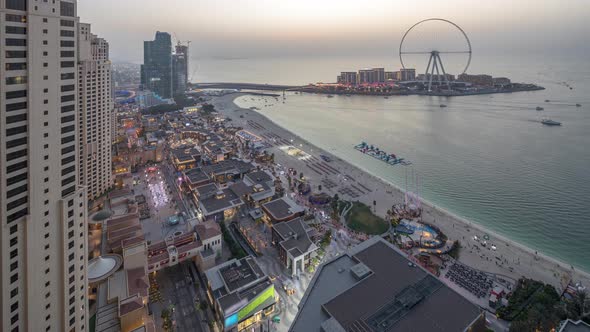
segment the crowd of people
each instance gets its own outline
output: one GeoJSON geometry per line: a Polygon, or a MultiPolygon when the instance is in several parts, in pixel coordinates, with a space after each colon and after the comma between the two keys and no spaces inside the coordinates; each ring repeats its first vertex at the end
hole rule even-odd
{"type": "Polygon", "coordinates": [[[475,270],[467,266],[456,263],[451,265],[445,276],[447,278],[461,287],[467,290],[479,298],[486,297],[493,285],[493,281],[488,276],[488,275],[480,271],[475,270]]]}

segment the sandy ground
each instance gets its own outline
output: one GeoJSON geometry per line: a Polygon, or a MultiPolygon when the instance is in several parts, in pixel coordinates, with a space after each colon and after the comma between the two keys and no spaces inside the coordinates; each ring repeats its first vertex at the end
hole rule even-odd
{"type": "MultiPolygon", "coordinates": [[[[403,202],[404,194],[402,190],[344,161],[333,156],[274,123],[264,116],[250,109],[242,109],[234,103],[234,99],[244,94],[237,93],[214,98],[212,102],[220,113],[232,119],[235,126],[239,126],[263,138],[274,146],[266,150],[275,154],[276,163],[301,171],[309,179],[313,189],[317,191],[317,186],[321,184],[322,190],[332,195],[338,193],[341,198],[352,200],[358,200],[371,206],[375,199],[377,214],[383,216],[392,205],[403,202]],[[306,160],[285,153],[285,148],[289,143],[310,155],[306,160]],[[326,163],[320,159],[321,154],[332,156],[332,162],[326,163]]],[[[423,202],[423,221],[437,226],[452,240],[460,240],[462,247],[459,260],[463,263],[477,269],[507,277],[515,280],[523,276],[543,281],[554,285],[559,291],[571,280],[575,282],[581,281],[585,285],[590,285],[590,275],[571,266],[531,250],[468,221],[460,218],[427,202],[423,202]],[[472,238],[476,235],[481,239],[485,233],[489,236],[488,245],[484,248],[472,238]],[[496,246],[496,251],[490,249],[492,244],[496,246]]]]}

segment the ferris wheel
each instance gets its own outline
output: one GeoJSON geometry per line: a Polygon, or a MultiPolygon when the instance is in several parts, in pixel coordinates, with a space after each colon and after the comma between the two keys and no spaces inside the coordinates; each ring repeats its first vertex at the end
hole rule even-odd
{"type": "Polygon", "coordinates": [[[428,92],[432,91],[433,80],[439,87],[446,85],[449,90],[450,88],[450,83],[441,58],[441,54],[466,54],[467,58],[463,69],[461,73],[465,73],[470,65],[472,54],[472,49],[470,40],[464,30],[456,24],[448,20],[440,18],[429,18],[416,23],[406,31],[401,40],[399,48],[399,56],[401,65],[405,70],[404,55],[429,55],[428,62],[423,80],[423,84],[427,85],[428,92]],[[457,48],[447,49],[440,49],[427,51],[415,50],[406,50],[404,43],[409,33],[418,26],[430,21],[437,21],[449,25],[461,34],[465,42],[457,48]]]}

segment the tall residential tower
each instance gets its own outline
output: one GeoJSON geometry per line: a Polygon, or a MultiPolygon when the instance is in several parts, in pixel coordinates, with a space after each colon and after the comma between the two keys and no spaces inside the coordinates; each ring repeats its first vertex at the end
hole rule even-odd
{"type": "Polygon", "coordinates": [[[175,47],[175,52],[173,56],[173,88],[174,94],[182,93],[186,91],[188,83],[188,63],[189,55],[188,53],[189,49],[188,45],[183,45],[179,42],[175,47]]]}
{"type": "Polygon", "coordinates": [[[87,277],[86,272],[87,254],[86,189],[79,185],[78,172],[79,143],[77,42],[78,26],[75,0],[36,1],[30,0],[0,0],[0,165],[0,330],[8,332],[25,331],[88,331],[87,277]]]}
{"type": "Polygon", "coordinates": [[[109,44],[104,40],[91,33],[89,24],[79,23],[78,43],[79,93],[80,155],[79,168],[80,184],[86,186],[89,200],[94,200],[105,193],[113,185],[112,174],[111,139],[113,115],[112,82],[111,76],[112,70],[111,63],[109,59],[109,44]]]}

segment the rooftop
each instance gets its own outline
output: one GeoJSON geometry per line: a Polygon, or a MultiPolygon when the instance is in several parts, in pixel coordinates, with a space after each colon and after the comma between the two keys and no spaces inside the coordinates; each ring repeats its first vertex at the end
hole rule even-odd
{"type": "Polygon", "coordinates": [[[296,218],[296,219],[286,222],[274,224],[273,228],[282,239],[280,245],[295,258],[312,251],[316,250],[317,246],[311,241],[304,223],[301,218],[296,218]]]}
{"type": "Polygon", "coordinates": [[[561,326],[558,331],[561,332],[590,332],[590,324],[585,323],[585,322],[580,320],[576,321],[570,320],[572,319],[567,319],[561,323],[561,326]]]}
{"type": "Polygon", "coordinates": [[[225,160],[215,164],[210,165],[202,166],[202,170],[207,174],[212,174],[217,175],[229,173],[238,174],[243,174],[253,170],[255,167],[251,163],[247,163],[240,160],[229,159],[231,160],[225,160]]]}
{"type": "Polygon", "coordinates": [[[261,269],[253,257],[248,256],[238,260],[234,259],[207,270],[205,273],[210,284],[213,295],[224,311],[232,311],[231,309],[242,302],[243,299],[250,300],[273,284],[261,269]]]}
{"type": "Polygon", "coordinates": [[[204,215],[210,215],[216,213],[235,207],[242,205],[243,201],[234,193],[230,190],[226,188],[217,192],[216,194],[204,199],[199,200],[199,206],[204,215]]]}
{"type": "Polygon", "coordinates": [[[280,198],[262,205],[263,210],[270,214],[273,218],[277,220],[281,220],[295,215],[295,214],[304,212],[304,208],[298,205],[292,200],[286,197],[280,198]]]}
{"type": "Polygon", "coordinates": [[[481,316],[481,309],[445,285],[435,277],[418,266],[409,266],[408,261],[402,252],[381,238],[375,237],[356,246],[347,253],[327,262],[318,269],[299,306],[300,309],[289,331],[320,331],[321,326],[334,328],[344,331],[373,331],[378,332],[401,331],[463,331],[481,316]]]}
{"type": "Polygon", "coordinates": [[[188,178],[189,182],[194,183],[192,184],[198,183],[209,180],[209,176],[205,173],[199,168],[193,168],[195,169],[191,169],[184,172],[185,177],[188,178]]]}

